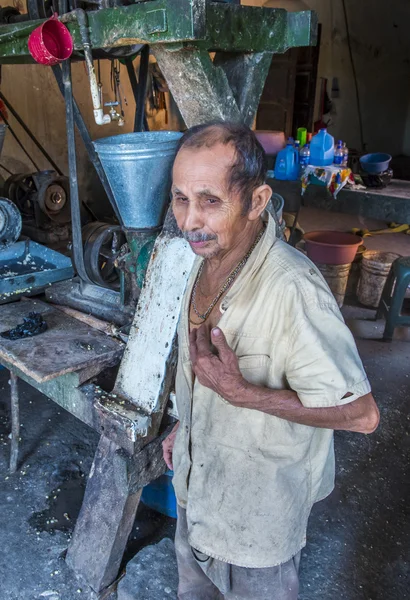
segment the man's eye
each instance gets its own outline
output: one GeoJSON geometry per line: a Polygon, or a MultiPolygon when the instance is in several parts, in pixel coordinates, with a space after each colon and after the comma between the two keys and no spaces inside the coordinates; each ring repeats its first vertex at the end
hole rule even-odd
{"type": "Polygon", "coordinates": [[[178,202],[187,202],[188,200],[188,198],[179,196],[175,198],[178,202]]]}
{"type": "Polygon", "coordinates": [[[218,203],[218,200],[214,198],[208,198],[208,203],[210,204],[214,204],[218,203]]]}

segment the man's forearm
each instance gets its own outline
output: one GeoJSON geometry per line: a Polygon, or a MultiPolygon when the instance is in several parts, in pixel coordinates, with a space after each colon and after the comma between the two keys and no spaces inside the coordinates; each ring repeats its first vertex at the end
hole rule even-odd
{"type": "Polygon", "coordinates": [[[272,390],[268,388],[261,387],[245,382],[240,393],[232,403],[237,406],[260,411],[289,421],[313,427],[352,431],[364,433],[371,433],[376,429],[379,419],[379,413],[372,394],[368,394],[352,402],[339,406],[319,408],[308,408],[303,406],[296,392],[289,390],[272,390]]]}

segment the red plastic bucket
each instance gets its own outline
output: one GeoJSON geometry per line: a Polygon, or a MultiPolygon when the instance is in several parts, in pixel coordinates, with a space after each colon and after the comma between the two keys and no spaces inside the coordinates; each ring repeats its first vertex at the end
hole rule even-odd
{"type": "Polygon", "coordinates": [[[314,231],[303,234],[306,245],[307,256],[314,262],[329,265],[344,265],[353,262],[357,251],[363,240],[362,238],[350,233],[346,233],[335,231],[314,231]]]}
{"type": "Polygon", "coordinates": [[[55,15],[38,27],[30,34],[28,41],[29,52],[36,62],[41,64],[50,66],[54,65],[69,58],[73,51],[73,42],[71,34],[65,25],[58,20],[55,15]]]}

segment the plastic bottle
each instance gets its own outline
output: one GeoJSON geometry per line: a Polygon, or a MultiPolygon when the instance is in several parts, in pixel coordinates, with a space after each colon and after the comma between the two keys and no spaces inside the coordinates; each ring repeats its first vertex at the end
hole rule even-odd
{"type": "Polygon", "coordinates": [[[348,166],[349,150],[348,150],[346,142],[344,143],[343,144],[343,151],[344,153],[342,166],[347,168],[348,166]]]}
{"type": "Polygon", "coordinates": [[[300,143],[302,149],[307,142],[307,129],[303,127],[299,127],[297,130],[297,139],[300,143]]]}
{"type": "Polygon", "coordinates": [[[334,154],[334,164],[338,166],[342,166],[343,164],[344,156],[343,143],[340,139],[339,141],[334,154]]]}
{"type": "Polygon", "coordinates": [[[328,133],[326,129],[321,129],[312,139],[310,146],[310,164],[314,166],[327,166],[332,165],[334,158],[334,138],[328,133]]]}
{"type": "Polygon", "coordinates": [[[308,165],[309,164],[310,154],[310,149],[309,144],[305,144],[301,150],[300,149],[299,159],[301,175],[303,172],[308,165]]]}
{"type": "Polygon", "coordinates": [[[295,180],[298,178],[299,170],[299,161],[293,145],[293,138],[289,138],[287,146],[279,152],[276,158],[274,173],[277,180],[295,180]]]}

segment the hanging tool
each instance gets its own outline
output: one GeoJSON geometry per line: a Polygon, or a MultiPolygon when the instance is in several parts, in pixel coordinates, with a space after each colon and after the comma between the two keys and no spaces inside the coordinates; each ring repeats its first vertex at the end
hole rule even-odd
{"type": "MultiPolygon", "coordinates": [[[[111,63],[111,72],[110,77],[111,85],[111,89],[114,93],[114,101],[104,103],[104,106],[110,107],[109,113],[112,121],[118,121],[118,125],[123,126],[125,122],[125,115],[122,104],[122,100],[121,96],[122,92],[120,81],[120,65],[116,66],[117,61],[113,60],[111,63]],[[120,107],[120,112],[118,113],[115,109],[116,105],[120,107]]],[[[127,106],[127,101],[125,95],[123,95],[124,99],[124,102],[127,106]]]]}

